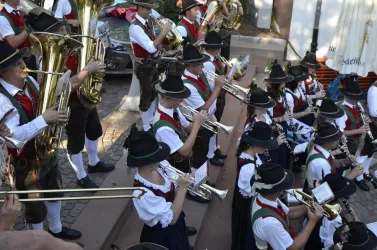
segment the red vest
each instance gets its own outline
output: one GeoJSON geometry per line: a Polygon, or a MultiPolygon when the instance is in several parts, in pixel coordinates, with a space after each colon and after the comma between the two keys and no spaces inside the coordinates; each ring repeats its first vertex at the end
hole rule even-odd
{"type": "MultiPolygon", "coordinates": [[[[182,20],[180,22],[186,29],[189,37],[192,43],[196,42],[198,38],[198,26],[195,21],[191,23],[189,22],[184,18],[182,18],[182,20]]],[[[179,23],[178,25],[180,25],[179,23]]]]}
{"type": "MultiPolygon", "coordinates": [[[[152,27],[149,23],[150,28],[148,28],[144,25],[136,18],[134,18],[134,20],[132,22],[133,25],[137,25],[141,27],[151,40],[154,41],[155,39],[155,35],[154,37],[152,27]]],[[[132,45],[134,53],[136,57],[148,57],[149,55],[148,51],[146,51],[143,47],[138,44],[134,42],[132,42],[132,45]]]]}
{"type": "MultiPolygon", "coordinates": [[[[17,35],[21,33],[24,30],[25,22],[23,15],[20,10],[19,12],[20,16],[17,15],[13,13],[8,13],[4,6],[0,12],[4,14],[9,17],[8,20],[12,23],[10,23],[14,31],[15,35],[17,35]]],[[[29,39],[28,38],[16,48],[20,49],[25,48],[30,48],[31,46],[29,39]]],[[[7,40],[5,38],[4,41],[8,44],[9,44],[7,40]]]]}
{"type": "Polygon", "coordinates": [[[273,109],[273,118],[275,118],[280,117],[284,115],[286,110],[284,106],[284,101],[280,101],[282,102],[276,102],[276,104],[274,108],[273,109]]]}
{"type": "MultiPolygon", "coordinates": [[[[357,129],[363,126],[363,122],[361,116],[361,114],[359,108],[360,107],[352,108],[347,105],[343,105],[345,111],[348,117],[348,118],[346,121],[346,125],[345,130],[352,130],[357,129]]],[[[360,134],[358,134],[354,136],[360,136],[360,134]]]]}
{"type": "Polygon", "coordinates": [[[77,12],[77,5],[75,0],[69,0],[69,4],[71,5],[71,12],[67,15],[64,16],[66,20],[76,20],[78,19],[77,12]]]}
{"type": "Polygon", "coordinates": [[[164,193],[161,191],[145,185],[141,182],[135,179],[134,182],[134,187],[142,187],[148,189],[154,193],[157,196],[164,198],[167,201],[165,202],[169,202],[173,203],[174,201],[175,189],[175,187],[172,181],[171,184],[169,192],[165,193],[164,193]]]}

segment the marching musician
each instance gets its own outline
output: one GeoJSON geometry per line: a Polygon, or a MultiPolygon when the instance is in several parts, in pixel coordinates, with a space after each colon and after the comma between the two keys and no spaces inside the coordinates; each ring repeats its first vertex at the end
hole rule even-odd
{"type": "Polygon", "coordinates": [[[262,162],[257,154],[263,154],[265,150],[274,149],[278,146],[278,142],[273,136],[271,127],[264,122],[259,121],[259,122],[254,123],[250,129],[242,134],[240,144],[237,150],[236,156],[237,158],[237,176],[235,184],[235,190],[232,205],[232,250],[236,250],[251,249],[255,242],[251,241],[252,237],[247,237],[248,235],[252,235],[252,231],[250,213],[251,199],[255,194],[251,187],[252,187],[254,180],[253,176],[256,168],[263,163],[262,162]]]}
{"type": "Polygon", "coordinates": [[[199,43],[198,38],[198,34],[199,22],[196,20],[199,13],[199,9],[198,4],[195,0],[183,0],[181,14],[183,16],[179,23],[178,23],[176,28],[179,33],[180,33],[182,37],[186,37],[185,38],[188,43],[195,45],[193,46],[198,46],[199,43]]]}
{"type": "Polygon", "coordinates": [[[295,180],[293,173],[276,164],[263,164],[255,169],[255,178],[252,189],[259,194],[253,198],[251,212],[251,220],[257,249],[276,249],[299,250],[303,248],[307,242],[310,235],[316,224],[323,216],[324,211],[322,207],[315,203],[311,209],[303,205],[289,208],[279,199],[286,189],[290,188],[293,184],[295,180]],[[299,235],[296,236],[290,223],[290,220],[299,218],[308,215],[308,222],[299,235]]]}
{"type": "MultiPolygon", "coordinates": [[[[306,161],[307,168],[306,177],[306,181],[304,187],[304,192],[311,193],[311,190],[317,186],[319,182],[321,182],[327,174],[336,173],[336,168],[344,167],[341,161],[334,161],[334,157],[331,155],[331,151],[336,149],[342,137],[342,133],[339,129],[332,125],[328,123],[324,123],[319,128],[316,135],[314,140],[314,144],[313,148],[309,151],[308,157],[306,161]]],[[[354,168],[347,176],[348,179],[352,180],[363,173],[362,169],[358,168],[354,168]]],[[[351,164],[350,160],[346,160],[345,164],[351,164]]]]}
{"type": "Polygon", "coordinates": [[[174,167],[186,173],[190,173],[190,162],[192,153],[192,149],[199,130],[202,125],[208,118],[207,112],[203,110],[198,113],[193,115],[194,119],[193,123],[188,122],[187,120],[178,108],[183,99],[188,98],[191,93],[189,89],[184,86],[181,76],[178,74],[169,73],[163,81],[158,80],[153,85],[154,89],[162,96],[155,114],[153,128],[157,141],[166,143],[170,149],[170,154],[168,158],[169,163],[174,167]],[[185,136],[187,132],[189,135],[185,136]]]}
{"type": "MultiPolygon", "coordinates": [[[[212,121],[216,120],[214,114],[216,110],[216,100],[221,90],[224,83],[224,78],[220,76],[216,78],[213,92],[205,75],[202,71],[203,63],[209,60],[209,56],[202,54],[191,44],[187,44],[183,50],[183,62],[185,65],[185,70],[182,79],[185,85],[191,92],[191,96],[183,100],[184,104],[199,111],[203,110],[207,111],[212,121]]],[[[199,131],[193,147],[193,158],[192,165],[193,171],[207,162],[207,156],[209,152],[214,152],[216,148],[209,148],[214,145],[210,143],[210,139],[213,133],[207,129],[202,127],[199,131]]],[[[190,198],[200,202],[205,202],[207,201],[198,196],[194,196],[190,192],[186,195],[190,198]]]]}
{"type": "MultiPolygon", "coordinates": [[[[211,73],[212,75],[216,74],[220,76],[224,76],[227,70],[226,66],[222,61],[220,57],[220,50],[229,45],[223,41],[220,35],[215,31],[209,31],[206,36],[204,41],[199,44],[204,50],[203,54],[207,55],[211,58],[206,62],[203,65],[207,73],[206,75],[209,80],[209,84],[212,92],[215,86],[215,85],[211,78],[211,73]]],[[[217,149],[213,152],[208,152],[210,153],[206,156],[210,159],[210,163],[215,166],[223,166],[226,155],[221,152],[217,145],[217,134],[211,137],[210,143],[212,144],[211,148],[217,149]]],[[[223,114],[226,103],[226,91],[222,88],[216,102],[216,108],[215,115],[217,121],[221,121],[221,118],[223,114]]]]}
{"type": "Polygon", "coordinates": [[[157,93],[152,88],[152,83],[158,80],[157,64],[160,58],[160,52],[159,48],[163,39],[170,30],[172,25],[167,21],[163,26],[159,35],[155,38],[155,32],[152,24],[148,17],[152,10],[152,8],[156,7],[154,0],[141,0],[135,1],[133,2],[137,7],[137,12],[134,20],[133,20],[129,29],[130,39],[134,53],[136,58],[134,66],[134,72],[139,81],[140,87],[140,100],[139,107],[141,114],[144,131],[148,131],[152,129],[153,119],[155,108],[153,103],[157,95],[157,93]]]}
{"type": "Polygon", "coordinates": [[[72,33],[78,33],[79,24],[78,17],[78,13],[77,4],[75,0],[58,0],[56,7],[55,13],[54,14],[55,18],[62,19],[66,19],[68,24],[70,24],[72,33]]]}
{"type": "MultiPolygon", "coordinates": [[[[366,99],[365,92],[359,87],[358,82],[354,81],[349,81],[345,83],[345,87],[339,90],[344,94],[344,100],[341,105],[341,107],[345,112],[347,116],[347,120],[341,119],[339,121],[339,127],[345,127],[344,134],[347,138],[347,144],[349,151],[351,155],[355,155],[359,147],[360,139],[362,134],[370,131],[369,123],[370,121],[368,117],[365,124],[363,123],[362,114],[364,110],[362,106],[358,101],[366,99]]],[[[365,174],[357,177],[355,181],[359,188],[365,191],[369,191],[370,189],[364,179],[371,181],[368,177],[369,175],[369,167],[372,159],[373,153],[373,144],[370,140],[365,139],[364,146],[360,153],[360,156],[366,155],[368,158],[364,161],[362,165],[365,174]]],[[[371,184],[376,185],[377,183],[373,184],[371,184]]]]}
{"type": "MultiPolygon", "coordinates": [[[[36,111],[39,95],[39,84],[23,70],[26,65],[22,59],[26,52],[26,48],[19,50],[15,49],[3,42],[0,42],[0,103],[2,103],[2,108],[0,111],[1,118],[8,111],[13,108],[17,110],[17,114],[8,120],[0,129],[0,136],[11,136],[16,140],[28,142],[20,154],[16,152],[15,148],[7,148],[14,160],[14,165],[16,177],[16,186],[17,190],[37,190],[60,189],[62,185],[60,173],[58,167],[58,160],[56,155],[50,159],[40,159],[36,158],[35,143],[34,137],[44,128],[51,124],[64,123],[68,121],[68,117],[66,113],[62,111],[57,111],[55,106],[48,109],[40,116],[36,117],[36,111]]],[[[80,238],[81,234],[79,231],[62,226],[60,219],[61,201],[54,202],[29,202],[25,203],[26,210],[25,215],[25,221],[30,224],[33,230],[43,230],[43,222],[46,217],[49,225],[49,232],[55,237],[64,239],[73,240],[80,238]]],[[[43,195],[46,197],[62,197],[65,193],[51,193],[43,195]]]]}
{"type": "MultiPolygon", "coordinates": [[[[269,96],[275,101],[276,105],[272,108],[268,109],[269,114],[276,122],[282,126],[286,137],[288,122],[293,119],[291,113],[287,111],[287,108],[284,100],[286,98],[282,91],[285,87],[285,83],[293,80],[293,76],[285,73],[280,64],[277,63],[276,59],[271,66],[271,71],[268,78],[265,79],[266,85],[266,90],[269,96]]],[[[287,145],[282,143],[276,150],[270,150],[271,162],[275,163],[279,163],[284,169],[288,168],[288,161],[289,159],[287,145]]]]}
{"type": "MultiPolygon", "coordinates": [[[[184,174],[179,178],[177,189],[175,186],[159,167],[160,162],[164,161],[170,154],[170,149],[168,145],[157,141],[153,135],[147,132],[141,131],[137,131],[136,124],[133,124],[130,134],[126,140],[125,147],[128,151],[127,162],[128,167],[137,168],[137,172],[134,178],[134,187],[143,187],[148,192],[139,199],[133,199],[133,203],[140,219],[145,223],[140,238],[140,242],[149,242],[161,245],[171,250],[190,250],[187,228],[185,222],[185,215],[182,210],[187,190],[192,181],[190,174],[184,174]]],[[[141,190],[136,190],[132,193],[136,195],[140,194],[141,190]]]]}
{"type": "Polygon", "coordinates": [[[321,98],[325,96],[325,93],[321,91],[323,91],[320,86],[321,84],[318,80],[315,73],[315,70],[319,70],[321,67],[318,61],[317,62],[316,56],[314,53],[307,51],[302,61],[300,61],[300,65],[307,69],[307,70],[309,74],[309,78],[305,80],[304,79],[305,90],[308,96],[310,96],[313,98],[321,98]]]}
{"type": "MultiPolygon", "coordinates": [[[[25,55],[24,60],[26,66],[30,69],[36,70],[38,68],[35,56],[31,54],[31,44],[29,40],[30,33],[34,30],[25,20],[23,13],[19,10],[20,0],[0,0],[4,5],[0,12],[0,34],[2,38],[5,42],[13,47],[18,49],[27,48],[29,49],[25,55]]],[[[35,80],[37,78],[37,74],[31,74],[35,80]]]]}

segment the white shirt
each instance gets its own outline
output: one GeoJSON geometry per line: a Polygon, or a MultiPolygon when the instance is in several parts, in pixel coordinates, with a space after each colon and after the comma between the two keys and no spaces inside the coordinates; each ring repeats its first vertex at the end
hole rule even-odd
{"type": "Polygon", "coordinates": [[[64,18],[64,16],[69,15],[71,12],[72,11],[70,3],[68,0],[59,0],[55,13],[55,18],[59,18],[60,19],[64,18]]]}
{"type": "MultiPolygon", "coordinates": [[[[178,135],[172,128],[165,126],[159,128],[156,132],[155,136],[157,141],[167,143],[170,148],[170,154],[172,154],[181,148],[184,144],[181,140],[178,135]]],[[[178,108],[177,110],[178,114],[181,124],[183,128],[187,128],[191,123],[187,121],[187,120],[178,108]]],[[[174,110],[172,109],[167,109],[163,107],[159,102],[158,107],[160,110],[168,115],[173,118],[173,114],[174,110]]],[[[160,115],[156,110],[154,118],[154,123],[160,120],[160,115]]]]}
{"type": "Polygon", "coordinates": [[[367,102],[370,116],[373,117],[377,117],[377,87],[373,85],[368,89],[367,98],[367,102]]]}
{"type": "MultiPolygon", "coordinates": [[[[179,27],[177,24],[176,30],[180,33],[182,37],[186,37],[188,35],[187,32],[186,28],[183,26],[179,25],[179,27]]],[[[192,24],[194,23],[185,17],[182,18],[185,19],[188,23],[192,24]]]]}
{"type": "MultiPolygon", "coordinates": [[[[241,167],[239,175],[238,184],[239,189],[240,187],[240,193],[245,197],[250,197],[254,196],[255,192],[256,191],[253,191],[251,186],[250,183],[251,180],[254,175],[255,169],[255,164],[251,163],[250,163],[241,167]]],[[[245,159],[249,159],[253,161],[254,161],[254,157],[248,154],[244,153],[240,154],[240,158],[245,159]]],[[[256,155],[256,163],[258,166],[262,164],[262,162],[259,157],[260,156],[256,155]]]]}
{"type": "MultiPolygon", "coordinates": [[[[264,115],[263,113],[263,116],[265,119],[266,120],[261,122],[263,122],[268,123],[266,124],[271,125],[272,123],[272,121],[270,117],[266,112],[264,115]]],[[[251,124],[249,123],[247,123],[244,128],[244,131],[248,131],[250,128],[251,124]]],[[[255,119],[255,122],[261,121],[261,119],[260,121],[257,117],[253,118],[255,119]]]]}
{"type": "MultiPolygon", "coordinates": [[[[348,118],[347,113],[345,113],[345,115],[343,117],[336,119],[336,123],[338,124],[340,130],[343,131],[346,127],[346,122],[348,118]]],[[[342,105],[347,106],[351,108],[352,108],[356,105],[351,104],[346,101],[344,101],[343,100],[342,105]]],[[[362,111],[364,111],[363,107],[357,102],[356,106],[359,106],[360,107],[362,111]]]]}
{"type": "MultiPolygon", "coordinates": [[[[20,126],[19,118],[20,119],[18,112],[4,124],[10,129],[13,134],[12,138],[22,141],[28,141],[32,139],[41,132],[41,130],[47,126],[46,122],[41,115],[36,118],[28,123],[20,126]]],[[[0,93],[0,117],[3,117],[6,112],[13,108],[15,108],[12,104],[10,100],[4,95],[0,93]]],[[[5,82],[4,80],[0,79],[0,83],[10,94],[14,96],[21,90],[14,86],[5,82]]],[[[33,78],[29,76],[37,88],[39,89],[39,85],[33,78]]],[[[26,96],[31,97],[30,92],[29,94],[26,87],[26,96]]]]}
{"type": "MultiPolygon", "coordinates": [[[[216,68],[213,62],[214,58],[213,56],[205,51],[204,50],[203,54],[208,55],[210,58],[211,59],[203,64],[203,69],[208,72],[216,73],[216,68]]],[[[208,80],[209,86],[210,84],[211,91],[213,91],[215,85],[214,82],[215,78],[209,74],[211,74],[212,73],[207,73],[205,74],[208,80]]]]}
{"type": "MultiPolygon", "coordinates": [[[[315,180],[317,182],[322,180],[324,175],[325,176],[330,173],[331,173],[331,167],[328,161],[324,159],[320,158],[313,160],[308,164],[308,166],[306,176],[307,181],[310,188],[314,188],[313,184],[315,180]]],[[[316,144],[310,151],[308,157],[308,158],[312,155],[318,153],[315,149],[316,147],[320,152],[326,159],[331,155],[330,152],[325,149],[319,145],[316,144]]]]}
{"type": "MultiPolygon", "coordinates": [[[[198,91],[195,86],[194,86],[190,83],[186,83],[184,84],[191,92],[191,94],[189,98],[186,98],[183,100],[184,104],[194,109],[197,109],[202,106],[205,105],[205,101],[203,99],[200,95],[198,91]]],[[[216,109],[216,100],[210,107],[208,111],[209,116],[213,115],[215,113],[216,109]]],[[[184,74],[193,78],[198,79],[198,76],[195,75],[185,69],[184,74]]],[[[188,79],[182,75],[182,79],[184,80],[188,79]]]]}
{"type": "MultiPolygon", "coordinates": [[[[148,226],[152,227],[160,222],[163,228],[166,228],[173,221],[173,216],[172,203],[167,201],[163,198],[155,195],[153,192],[146,188],[147,192],[139,199],[133,199],[133,203],[136,210],[140,219],[148,226]]],[[[138,172],[135,175],[135,180],[142,182],[146,186],[154,189],[159,190],[164,193],[169,192],[171,187],[171,183],[169,179],[158,168],[157,172],[158,171],[165,181],[165,185],[159,185],[152,183],[140,176],[138,172]]],[[[133,195],[137,195],[142,192],[138,190],[133,191],[133,195]]]]}
{"type": "MultiPolygon", "coordinates": [[[[260,218],[255,221],[253,225],[253,230],[256,242],[258,249],[263,250],[267,249],[267,243],[275,250],[285,250],[293,244],[293,240],[288,232],[284,228],[281,222],[275,218],[271,217],[265,218],[260,218]]],[[[260,202],[271,206],[277,208],[279,204],[283,211],[288,215],[290,209],[286,206],[278,199],[275,201],[271,201],[264,198],[259,194],[252,205],[252,215],[261,208],[257,203],[258,198],[260,202]]]]}
{"type": "MultiPolygon", "coordinates": [[[[154,45],[152,40],[149,37],[144,31],[143,28],[138,25],[136,25],[132,24],[129,29],[129,33],[131,42],[137,43],[139,45],[144,49],[150,54],[156,53],[157,49],[154,45]]],[[[137,14],[135,16],[144,26],[147,22],[148,21],[137,14]]],[[[154,27],[150,27],[153,29],[153,34],[155,34],[154,27]]]]}
{"type": "Polygon", "coordinates": [[[336,218],[330,221],[327,217],[324,216],[322,220],[322,224],[320,228],[320,236],[321,240],[324,244],[324,248],[321,249],[326,250],[327,250],[334,244],[333,240],[333,236],[337,228],[339,228],[342,224],[342,217],[338,215],[336,218]]]}
{"type": "MultiPolygon", "coordinates": [[[[14,31],[10,23],[6,17],[0,16],[0,34],[3,39],[10,35],[15,35],[14,31]]],[[[6,3],[4,3],[3,8],[5,8],[8,13],[12,13],[15,10],[19,11],[17,10],[19,9],[15,9],[6,3]]]]}

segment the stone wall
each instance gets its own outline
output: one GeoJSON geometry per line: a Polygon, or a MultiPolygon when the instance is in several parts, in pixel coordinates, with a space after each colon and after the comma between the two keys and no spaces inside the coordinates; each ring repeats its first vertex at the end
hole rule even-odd
{"type": "Polygon", "coordinates": [[[271,21],[273,6],[273,0],[249,0],[250,2],[250,7],[248,11],[250,13],[252,20],[253,25],[254,25],[259,28],[268,29],[270,29],[271,25],[271,21]]]}

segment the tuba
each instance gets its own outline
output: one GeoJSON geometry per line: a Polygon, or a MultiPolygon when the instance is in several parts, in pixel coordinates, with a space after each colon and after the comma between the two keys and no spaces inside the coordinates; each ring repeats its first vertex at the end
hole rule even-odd
{"type": "MultiPolygon", "coordinates": [[[[206,12],[202,18],[202,20],[198,30],[198,40],[203,39],[208,31],[209,25],[214,23],[215,21],[215,25],[218,21],[223,21],[222,6],[216,1],[211,1],[208,6],[208,8],[206,12]]],[[[226,0],[225,4],[227,5],[229,1],[230,0],[226,0]]]]}
{"type": "MultiPolygon", "coordinates": [[[[81,35],[73,35],[72,38],[76,38],[83,44],[83,48],[79,54],[79,70],[84,69],[87,63],[92,59],[98,61],[104,62],[106,49],[105,45],[100,39],[94,36],[97,26],[97,21],[101,10],[107,6],[113,4],[114,0],[77,0],[78,11],[81,35]]],[[[76,92],[81,102],[86,108],[91,109],[95,107],[101,100],[101,92],[104,73],[95,73],[88,77],[76,92]]]]}
{"type": "MultiPolygon", "coordinates": [[[[32,32],[33,37],[37,39],[40,45],[43,60],[42,61],[42,75],[40,87],[40,93],[36,116],[41,115],[49,108],[58,103],[58,110],[64,111],[68,111],[68,103],[70,92],[70,85],[69,81],[70,75],[70,71],[66,72],[62,77],[62,73],[65,68],[65,63],[68,56],[74,50],[82,48],[82,44],[74,39],[61,35],[44,32],[32,32]]],[[[62,131],[64,124],[48,125],[36,138],[35,142],[37,150],[37,155],[42,159],[50,158],[54,153],[59,144],[62,131]]]]}
{"type": "Polygon", "coordinates": [[[227,6],[229,13],[228,20],[224,20],[223,24],[223,28],[224,27],[228,29],[232,29],[237,30],[240,26],[242,21],[243,11],[242,4],[241,6],[237,6],[237,4],[230,1],[228,5],[227,6]]]}

